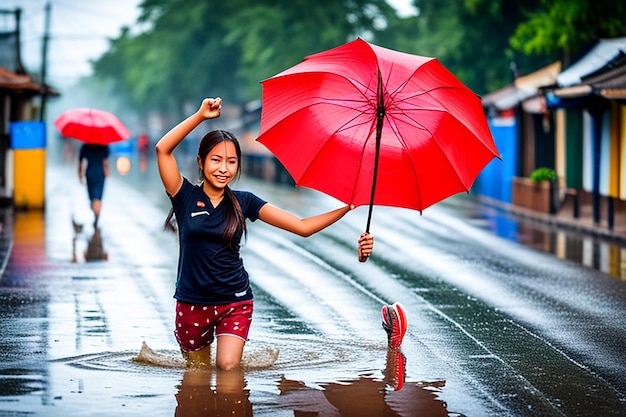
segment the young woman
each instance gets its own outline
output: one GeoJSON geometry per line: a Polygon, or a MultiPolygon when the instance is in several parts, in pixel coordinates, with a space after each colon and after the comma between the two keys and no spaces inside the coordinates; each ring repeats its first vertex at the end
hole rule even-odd
{"type": "MultiPolygon", "coordinates": [[[[240,240],[247,233],[246,220],[259,220],[306,238],[338,221],[353,207],[346,206],[318,215],[302,219],[270,204],[250,192],[230,190],[229,183],[241,173],[241,150],[237,140],[230,132],[215,130],[205,135],[199,146],[197,162],[204,181],[198,186],[192,185],[179,171],[173,151],[190,132],[205,120],[220,117],[221,98],[206,98],[198,110],[163,136],[156,145],[158,167],[164,187],[171,199],[173,212],[177,219],[180,247],[177,282],[174,296],[177,300],[175,334],[183,354],[192,366],[210,366],[210,346],[217,335],[216,366],[227,371],[239,367],[252,316],[253,305],[248,276],[240,257],[240,240]]],[[[359,240],[358,258],[363,263],[372,254],[373,236],[364,233],[359,240]]]]}

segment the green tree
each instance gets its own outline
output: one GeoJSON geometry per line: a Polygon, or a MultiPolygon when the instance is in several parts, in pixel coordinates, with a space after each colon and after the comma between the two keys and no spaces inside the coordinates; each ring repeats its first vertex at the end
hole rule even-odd
{"type": "Polygon", "coordinates": [[[379,45],[414,54],[436,57],[471,89],[481,95],[510,83],[516,74],[526,74],[562,57],[562,52],[575,53],[598,37],[624,36],[626,3],[612,0],[525,0],[413,0],[418,15],[399,18],[385,0],[231,0],[227,1],[143,0],[138,24],[144,29],[138,34],[125,29],[118,38],[112,40],[110,50],[94,63],[95,77],[110,81],[120,97],[127,98],[139,109],[165,111],[177,119],[187,104],[194,105],[207,95],[228,97],[229,103],[241,103],[261,97],[261,81],[299,62],[307,55],[331,48],[361,36],[379,45]]]}
{"type": "Polygon", "coordinates": [[[191,2],[184,0],[145,0],[141,5],[143,11],[138,22],[147,29],[137,35],[125,30],[120,37],[112,41],[110,49],[94,65],[95,76],[102,78],[115,78],[118,82],[120,93],[129,96],[139,108],[163,110],[174,113],[174,117],[178,117],[186,102],[193,100],[197,102],[207,94],[229,96],[234,95],[235,84],[229,81],[236,68],[236,58],[240,53],[232,47],[225,48],[223,40],[224,28],[222,16],[232,13],[244,1],[232,0],[225,2],[191,2]]]}
{"type": "Polygon", "coordinates": [[[387,43],[397,42],[401,49],[411,53],[435,57],[475,92],[482,94],[501,87],[511,82],[516,67],[521,73],[530,72],[550,62],[554,58],[545,54],[528,58],[513,50],[509,45],[509,39],[513,34],[516,26],[525,20],[527,13],[537,8],[540,0],[515,1],[507,0],[415,0],[414,2],[419,12],[418,16],[405,19],[392,20],[393,28],[382,35],[387,43]]]}
{"type": "Polygon", "coordinates": [[[392,18],[395,12],[384,0],[354,0],[350,1],[320,0],[313,2],[306,0],[274,0],[259,3],[231,16],[227,22],[229,34],[227,40],[230,44],[239,45],[242,53],[238,74],[249,87],[246,98],[260,98],[260,81],[300,62],[305,56],[340,45],[359,36],[373,36],[383,28],[387,19],[392,18]]]}
{"type": "Polygon", "coordinates": [[[615,0],[541,0],[541,8],[529,14],[528,19],[519,25],[511,39],[511,44],[514,49],[529,55],[562,53],[566,65],[573,55],[579,53],[600,38],[609,38],[626,36],[626,2],[615,0]]]}
{"type": "Polygon", "coordinates": [[[125,30],[120,37],[112,41],[109,51],[93,64],[96,77],[116,80],[121,94],[131,99],[141,108],[154,108],[167,111],[181,111],[186,103],[195,103],[207,95],[230,97],[228,102],[241,102],[261,97],[260,81],[297,63],[306,55],[339,45],[358,35],[374,33],[384,26],[386,16],[394,13],[385,0],[319,0],[313,3],[303,0],[267,0],[263,1],[243,0],[189,2],[188,0],[144,0],[139,23],[146,29],[137,35],[125,30]]]}

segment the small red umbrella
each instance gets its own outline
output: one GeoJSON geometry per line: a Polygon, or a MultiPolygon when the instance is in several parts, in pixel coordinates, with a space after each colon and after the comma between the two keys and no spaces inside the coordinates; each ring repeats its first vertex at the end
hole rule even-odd
{"type": "Polygon", "coordinates": [[[113,114],[106,111],[88,108],[78,108],[65,111],[55,120],[54,125],[63,136],[73,138],[86,143],[105,145],[127,139],[131,136],[130,132],[122,122],[113,114]]]}
{"type": "Polygon", "coordinates": [[[422,210],[454,194],[469,190],[477,175],[493,158],[499,155],[487,124],[480,98],[465,86],[436,59],[398,52],[371,44],[359,38],[336,48],[306,57],[304,61],[262,82],[263,91],[260,135],[257,140],[265,145],[289,171],[298,186],[304,186],[324,192],[347,204],[370,205],[366,231],[369,231],[373,204],[422,210]]]}

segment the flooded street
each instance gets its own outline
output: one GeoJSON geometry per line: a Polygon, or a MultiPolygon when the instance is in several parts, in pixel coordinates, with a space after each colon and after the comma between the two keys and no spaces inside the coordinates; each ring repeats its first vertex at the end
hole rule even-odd
{"type": "MultiPolygon", "coordinates": [[[[73,164],[50,164],[46,214],[15,213],[15,252],[0,284],[0,329],[2,333],[0,415],[65,416],[307,416],[527,416],[617,416],[626,414],[626,289],[623,282],[601,271],[525,247],[493,233],[483,217],[461,216],[455,203],[428,208],[423,215],[409,210],[376,207],[371,226],[377,241],[373,257],[363,265],[356,260],[356,242],[366,223],[367,208],[359,208],[320,234],[305,239],[276,230],[260,222],[250,223],[248,239],[242,252],[255,294],[254,320],[244,354],[245,372],[237,373],[185,370],[173,334],[177,245],[175,235],[161,231],[169,204],[148,159],[141,174],[111,177],[106,184],[100,231],[93,230],[73,164]],[[409,328],[401,349],[406,358],[406,382],[398,392],[387,383],[393,359],[388,359],[386,335],[380,324],[380,306],[398,301],[407,309],[409,328]],[[95,261],[89,254],[104,257],[95,261]]],[[[299,190],[244,179],[234,188],[245,188],[278,205],[305,217],[340,205],[336,201],[309,190],[299,190]]]]}

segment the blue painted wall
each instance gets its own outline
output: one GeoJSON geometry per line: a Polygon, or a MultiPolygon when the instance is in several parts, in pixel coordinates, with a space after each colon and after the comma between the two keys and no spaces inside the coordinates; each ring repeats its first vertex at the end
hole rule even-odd
{"type": "Polygon", "coordinates": [[[502,160],[496,159],[492,160],[483,170],[476,180],[472,188],[472,192],[507,203],[512,203],[512,178],[516,175],[518,160],[518,141],[516,131],[517,130],[515,118],[511,116],[499,117],[488,118],[488,123],[497,148],[501,154],[502,160]]]}

